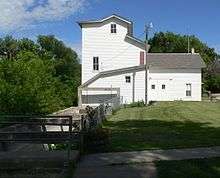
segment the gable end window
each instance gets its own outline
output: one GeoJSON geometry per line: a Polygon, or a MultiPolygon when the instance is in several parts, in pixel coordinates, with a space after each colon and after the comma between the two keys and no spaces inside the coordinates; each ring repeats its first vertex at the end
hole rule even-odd
{"type": "Polygon", "coordinates": [[[191,96],[192,94],[192,90],[191,92],[192,88],[190,83],[189,83],[187,84],[186,85],[186,96],[191,96]]]}
{"type": "Polygon", "coordinates": [[[117,32],[116,25],[117,24],[111,24],[111,33],[116,33],[117,32]]]}
{"type": "Polygon", "coordinates": [[[155,89],[155,85],[151,85],[151,89],[155,89]]]}
{"type": "Polygon", "coordinates": [[[93,57],[93,70],[98,71],[99,69],[99,57],[93,57]]]}
{"type": "Polygon", "coordinates": [[[129,76],[125,76],[125,79],[126,83],[130,83],[131,81],[131,77],[129,76]]]}

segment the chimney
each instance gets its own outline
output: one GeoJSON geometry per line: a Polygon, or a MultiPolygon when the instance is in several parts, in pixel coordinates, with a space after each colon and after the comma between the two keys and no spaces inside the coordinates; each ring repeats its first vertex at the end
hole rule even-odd
{"type": "Polygon", "coordinates": [[[191,54],[195,54],[195,49],[193,47],[191,50],[191,54]]]}

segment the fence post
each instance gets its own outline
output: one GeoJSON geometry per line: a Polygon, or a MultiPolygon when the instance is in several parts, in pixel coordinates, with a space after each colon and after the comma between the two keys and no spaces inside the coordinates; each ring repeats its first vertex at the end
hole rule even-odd
{"type": "Polygon", "coordinates": [[[81,124],[80,128],[81,126],[79,134],[80,140],[79,146],[80,154],[83,154],[84,152],[84,134],[83,136],[85,128],[84,127],[84,115],[81,115],[81,119],[80,122],[81,120],[80,124],[81,122],[80,126],[81,124]]]}
{"type": "Polygon", "coordinates": [[[71,164],[70,161],[71,163],[70,156],[71,146],[72,132],[72,116],[70,116],[69,119],[69,135],[68,148],[68,160],[69,166],[71,164]]]}

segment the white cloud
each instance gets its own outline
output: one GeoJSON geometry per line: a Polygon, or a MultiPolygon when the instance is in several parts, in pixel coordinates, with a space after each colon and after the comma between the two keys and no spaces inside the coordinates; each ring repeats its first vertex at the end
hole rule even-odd
{"type": "Polygon", "coordinates": [[[43,22],[61,20],[83,9],[83,8],[86,4],[86,0],[0,0],[0,29],[6,31],[10,31],[22,28],[26,28],[30,25],[43,22]]]}

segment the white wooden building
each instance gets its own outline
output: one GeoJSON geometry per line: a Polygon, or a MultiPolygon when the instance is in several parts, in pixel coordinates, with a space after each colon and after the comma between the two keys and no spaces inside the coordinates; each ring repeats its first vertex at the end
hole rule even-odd
{"type": "Polygon", "coordinates": [[[123,99],[123,103],[129,103],[139,101],[145,101],[145,83],[147,79],[147,97],[149,101],[172,101],[176,100],[193,101],[201,101],[201,69],[205,67],[205,64],[199,54],[195,53],[148,53],[147,63],[149,68],[146,80],[145,77],[145,55],[145,46],[144,42],[138,39],[133,36],[133,25],[131,21],[117,15],[108,16],[110,17],[95,21],[84,21],[78,22],[82,30],[82,84],[79,88],[79,105],[96,105],[116,96],[121,96],[123,99]]]}

